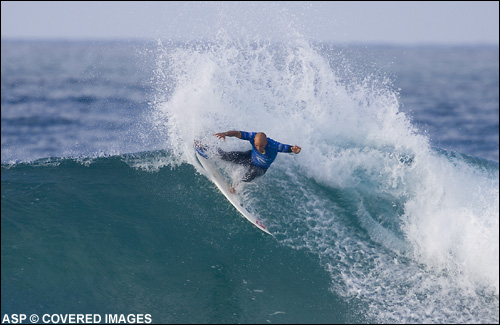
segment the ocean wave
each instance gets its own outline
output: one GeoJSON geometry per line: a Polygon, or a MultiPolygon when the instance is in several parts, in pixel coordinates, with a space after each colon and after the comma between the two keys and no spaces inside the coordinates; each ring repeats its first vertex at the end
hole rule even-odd
{"type": "MultiPolygon", "coordinates": [[[[290,273],[277,274],[267,264],[289,265],[301,277],[306,268],[323,280],[317,282],[306,276],[307,291],[323,293],[308,311],[344,300],[343,313],[356,307],[363,311],[350,318],[336,312],[323,314],[340,321],[404,323],[445,321],[486,323],[498,321],[498,236],[498,207],[491,200],[498,197],[498,167],[495,163],[436,151],[433,163],[445,164],[455,182],[448,185],[438,182],[423,184],[412,176],[417,160],[410,164],[406,182],[413,180],[421,192],[404,191],[388,192],[374,181],[374,173],[360,173],[358,182],[345,187],[329,185],[298,171],[301,167],[286,163],[286,156],[278,160],[262,179],[245,187],[242,194],[255,212],[265,220],[274,237],[266,236],[240,216],[211,183],[190,164],[180,163],[172,152],[162,150],[100,157],[51,158],[2,166],[2,240],[8,274],[22,283],[30,283],[29,279],[13,275],[17,266],[11,255],[33,256],[69,265],[71,253],[87,259],[86,273],[90,280],[107,269],[97,266],[106,259],[119,260],[118,250],[129,251],[123,258],[137,259],[138,254],[151,261],[150,251],[160,253],[159,247],[173,245],[171,241],[181,240],[182,245],[161,254],[174,268],[163,277],[167,283],[175,283],[189,254],[196,256],[197,263],[209,263],[223,279],[214,278],[206,285],[225,285],[238,295],[267,296],[264,300],[269,306],[267,315],[283,310],[278,316],[291,321],[297,316],[289,309],[278,308],[281,303],[271,303],[268,290],[284,299],[288,292],[280,277],[290,273]],[[255,274],[244,273],[248,285],[234,285],[236,277],[227,273],[248,266],[249,260],[238,255],[242,247],[250,247],[257,262],[255,274]],[[30,236],[38,236],[42,246],[34,252],[32,245],[19,245],[30,236]],[[82,247],[90,247],[97,260],[89,260],[82,247]],[[56,244],[64,245],[72,236],[77,243],[64,248],[54,248],[56,244]],[[99,245],[106,243],[106,253],[98,254],[99,245]],[[190,238],[190,244],[180,238],[190,238]],[[128,242],[128,236],[137,242],[128,242]]],[[[61,274],[59,269],[38,261],[49,277],[61,274]]],[[[182,283],[197,282],[200,291],[207,290],[192,273],[182,283]]],[[[134,284],[134,292],[142,292],[153,283],[134,284]]],[[[419,172],[420,177],[427,180],[429,176],[419,172]]]]}

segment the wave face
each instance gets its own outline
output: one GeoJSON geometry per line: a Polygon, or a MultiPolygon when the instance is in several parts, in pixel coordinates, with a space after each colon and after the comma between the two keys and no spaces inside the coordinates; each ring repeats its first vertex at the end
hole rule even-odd
{"type": "MultiPolygon", "coordinates": [[[[291,323],[430,322],[495,322],[498,318],[498,221],[494,205],[498,178],[498,166],[487,161],[435,152],[428,155],[434,160],[422,170],[416,157],[409,163],[377,149],[356,152],[360,159],[367,155],[375,155],[385,163],[364,169],[354,168],[356,184],[336,186],[302,172],[297,159],[287,165],[285,157],[258,182],[244,189],[245,197],[275,236],[264,234],[239,215],[211,182],[186,163],[171,167],[176,158],[171,152],[163,151],[88,159],[45,159],[30,163],[2,166],[2,295],[9,293],[2,305],[2,311],[64,312],[99,313],[151,313],[154,322],[246,323],[265,322],[291,323]],[[384,187],[379,176],[389,163],[400,166],[400,189],[384,187]],[[431,178],[432,169],[439,167],[442,173],[431,178]]],[[[352,160],[355,155],[353,151],[344,159],[352,160]]]]}
{"type": "MultiPolygon", "coordinates": [[[[40,315],[44,313],[115,313],[149,313],[154,323],[293,323],[360,322],[364,317],[340,297],[329,290],[331,280],[320,264],[318,256],[304,250],[293,250],[256,228],[239,214],[207,178],[197,173],[192,166],[184,164],[172,169],[164,166],[173,158],[165,150],[140,154],[91,159],[43,159],[33,163],[2,166],[2,313],[20,313],[27,310],[40,315]]],[[[272,224],[276,232],[281,227],[277,218],[272,224]]]]}

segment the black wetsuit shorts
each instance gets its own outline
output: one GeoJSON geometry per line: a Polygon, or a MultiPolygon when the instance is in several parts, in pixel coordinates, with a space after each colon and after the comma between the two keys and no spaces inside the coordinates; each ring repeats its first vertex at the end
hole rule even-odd
{"type": "Polygon", "coordinates": [[[247,171],[244,176],[242,181],[249,182],[253,180],[257,177],[259,177],[265,174],[267,170],[267,168],[260,167],[253,164],[251,155],[252,151],[240,152],[236,151],[230,152],[226,152],[219,149],[219,154],[221,159],[245,166],[247,167],[247,171]]]}

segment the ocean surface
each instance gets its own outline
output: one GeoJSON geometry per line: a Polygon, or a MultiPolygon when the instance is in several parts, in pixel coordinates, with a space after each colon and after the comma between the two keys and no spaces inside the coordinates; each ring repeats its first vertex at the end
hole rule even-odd
{"type": "MultiPolygon", "coordinates": [[[[312,42],[297,36],[280,41],[234,39],[221,33],[214,39],[194,42],[152,41],[1,41],[1,313],[6,314],[149,314],[153,323],[499,323],[499,46],[433,46],[341,45],[312,42]],[[274,140],[303,147],[300,155],[280,154],[264,177],[237,189],[245,202],[265,223],[274,236],[266,235],[243,218],[196,166],[191,143],[198,138],[214,148],[246,150],[249,143],[231,137],[221,142],[211,134],[232,129],[264,132],[274,140]]],[[[221,165],[229,178],[236,178],[240,171],[229,165],[221,165]]]]}

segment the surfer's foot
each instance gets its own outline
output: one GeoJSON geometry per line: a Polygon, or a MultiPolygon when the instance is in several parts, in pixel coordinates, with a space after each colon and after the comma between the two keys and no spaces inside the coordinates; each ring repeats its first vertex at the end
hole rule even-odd
{"type": "Polygon", "coordinates": [[[229,191],[231,194],[235,194],[236,191],[234,187],[230,187],[229,190],[229,191]]]}

